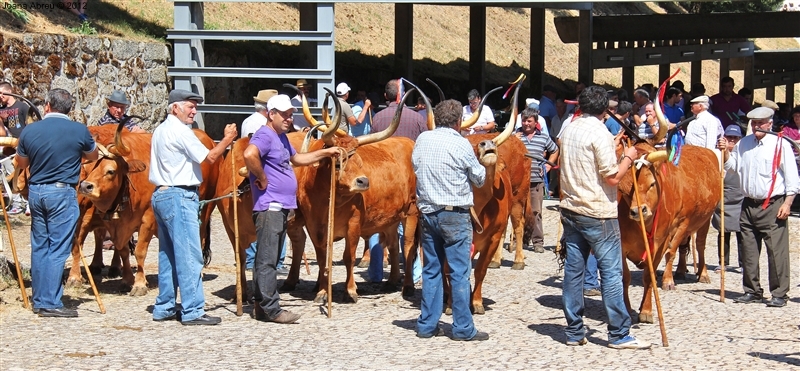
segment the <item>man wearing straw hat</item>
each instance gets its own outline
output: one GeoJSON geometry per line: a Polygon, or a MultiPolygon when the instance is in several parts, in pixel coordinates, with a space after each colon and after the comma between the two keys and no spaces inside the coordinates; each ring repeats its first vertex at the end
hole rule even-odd
{"type": "Polygon", "coordinates": [[[257,95],[253,97],[254,101],[254,106],[255,112],[249,116],[243,121],[241,129],[241,138],[249,137],[258,130],[258,129],[267,124],[267,110],[266,105],[268,100],[272,97],[278,94],[278,91],[273,89],[260,90],[257,95]]]}
{"type": "Polygon", "coordinates": [[[31,212],[31,274],[33,309],[40,317],[78,317],[78,312],[73,309],[64,308],[61,298],[63,293],[62,276],[64,265],[72,249],[72,242],[78,221],[79,209],[75,187],[78,182],[82,159],[93,161],[98,158],[96,145],[85,125],[71,120],[66,115],[72,108],[73,100],[70,94],[62,89],[53,89],[46,95],[44,119],[23,131],[19,139],[16,158],[19,169],[30,167],[29,192],[29,201],[31,212]]]}
{"type": "Polygon", "coordinates": [[[124,123],[125,127],[131,132],[136,132],[141,133],[145,132],[132,118],[125,113],[131,103],[122,91],[114,90],[111,95],[107,97],[106,102],[108,109],[104,116],[100,118],[98,125],[105,125],[110,124],[117,125],[120,123],[124,123]]]}
{"type": "MultiPolygon", "coordinates": [[[[296,82],[296,86],[301,90],[306,97],[309,107],[316,107],[318,102],[316,98],[310,96],[312,84],[308,83],[306,79],[298,79],[296,82]]],[[[293,126],[289,131],[303,131],[308,130],[310,125],[301,112],[296,112],[293,122],[293,126]]],[[[301,97],[299,94],[291,98],[291,102],[294,107],[298,108],[302,107],[302,102],[301,97]]]]}

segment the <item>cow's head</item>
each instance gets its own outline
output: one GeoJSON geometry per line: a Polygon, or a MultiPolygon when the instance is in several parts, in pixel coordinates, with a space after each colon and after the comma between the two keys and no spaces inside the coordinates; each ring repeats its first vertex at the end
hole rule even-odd
{"type": "Polygon", "coordinates": [[[635,221],[644,220],[646,224],[651,223],[659,204],[662,200],[663,175],[660,169],[668,159],[667,151],[657,150],[645,142],[636,145],[641,157],[635,161],[634,166],[623,178],[618,185],[618,192],[621,197],[630,207],[628,216],[635,221]],[[636,176],[637,187],[634,186],[633,179],[634,171],[636,176]],[[638,201],[635,193],[638,187],[638,201]]]}
{"type": "MultiPolygon", "coordinates": [[[[100,155],[98,160],[84,165],[86,176],[80,183],[78,189],[80,193],[90,199],[97,209],[102,212],[107,212],[116,204],[120,203],[124,197],[123,192],[127,187],[130,174],[146,170],[147,165],[143,162],[132,157],[131,151],[122,141],[119,129],[115,134],[114,144],[107,147],[97,142],[97,147],[100,155]]],[[[124,128],[123,124],[119,124],[119,128],[124,128]]]]}
{"type": "MultiPolygon", "coordinates": [[[[506,125],[503,132],[491,139],[486,139],[482,140],[476,144],[473,142],[474,149],[480,163],[488,168],[493,167],[497,164],[498,156],[497,152],[499,147],[510,138],[514,130],[518,113],[518,97],[521,84],[525,79],[525,75],[521,74],[516,81],[512,82],[504,97],[513,89],[514,90],[511,107],[512,107],[510,120],[506,125]]],[[[461,129],[469,128],[475,123],[489,95],[503,88],[497,87],[486,94],[482,98],[477,112],[471,116],[468,120],[462,122],[461,129]]]]}

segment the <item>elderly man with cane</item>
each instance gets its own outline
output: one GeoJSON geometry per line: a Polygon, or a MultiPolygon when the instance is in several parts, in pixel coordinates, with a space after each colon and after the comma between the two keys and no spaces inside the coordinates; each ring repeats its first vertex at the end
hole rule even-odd
{"type": "Polygon", "coordinates": [[[63,293],[62,274],[65,263],[70,254],[79,216],[76,187],[79,177],[82,159],[93,161],[98,158],[96,145],[86,126],[66,117],[74,104],[71,95],[63,89],[53,89],[48,93],[45,103],[45,118],[22,132],[17,149],[17,164],[20,169],[30,168],[29,191],[29,201],[31,212],[31,270],[33,309],[40,317],[78,317],[78,312],[73,309],[64,308],[61,298],[63,293]]]}

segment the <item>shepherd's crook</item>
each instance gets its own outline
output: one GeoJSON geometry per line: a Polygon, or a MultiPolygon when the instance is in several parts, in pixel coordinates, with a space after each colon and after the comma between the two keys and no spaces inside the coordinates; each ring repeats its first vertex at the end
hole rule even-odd
{"type": "Polygon", "coordinates": [[[82,252],[82,246],[78,249],[81,259],[82,263],[87,272],[87,276],[94,295],[98,304],[99,308],[101,314],[105,314],[106,312],[104,305],[101,299],[97,288],[92,275],[89,269],[89,265],[88,265],[82,252]]]}
{"type": "MultiPolygon", "coordinates": [[[[634,192],[636,196],[636,201],[640,216],[639,220],[646,252],[647,261],[650,278],[651,289],[655,297],[660,329],[662,338],[662,345],[665,347],[669,347],[668,342],[665,325],[659,294],[657,287],[654,267],[646,229],[640,200],[639,191],[636,175],[636,168],[630,169],[633,178],[634,192]]],[[[630,139],[627,144],[631,146],[630,139]]],[[[654,237],[654,244],[655,242],[655,235],[654,237]]]]}
{"type": "Polygon", "coordinates": [[[29,309],[30,307],[22,275],[20,264],[17,255],[11,227],[6,209],[6,206],[3,197],[0,197],[0,206],[2,206],[5,222],[7,229],[13,257],[15,265],[18,282],[20,288],[23,301],[23,308],[29,309]]]}
{"type": "Polygon", "coordinates": [[[327,314],[328,318],[332,318],[332,267],[333,261],[332,262],[334,232],[334,210],[335,204],[336,172],[334,163],[335,159],[331,157],[331,176],[330,195],[328,211],[327,249],[327,273],[328,277],[327,288],[327,314]]]}
{"type": "Polygon", "coordinates": [[[724,243],[725,227],[725,218],[724,195],[724,183],[726,172],[724,168],[724,164],[720,161],[721,182],[720,189],[721,187],[720,206],[720,232],[719,236],[720,240],[719,242],[720,276],[720,302],[725,303],[725,247],[724,243]]]}
{"type": "MultiPolygon", "coordinates": [[[[229,155],[231,157],[232,175],[232,197],[234,221],[234,241],[236,268],[236,303],[237,307],[236,316],[243,316],[242,299],[241,262],[239,241],[238,214],[237,181],[237,172],[233,148],[234,148],[235,140],[231,145],[229,155]]],[[[255,305],[259,305],[257,302],[255,305]]]]}

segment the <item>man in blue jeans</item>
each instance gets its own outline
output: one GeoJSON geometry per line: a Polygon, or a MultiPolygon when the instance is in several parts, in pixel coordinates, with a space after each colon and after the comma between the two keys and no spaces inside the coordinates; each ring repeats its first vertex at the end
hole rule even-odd
{"type": "Polygon", "coordinates": [[[412,162],[417,179],[417,204],[421,213],[422,247],[424,252],[421,312],[417,322],[417,337],[428,338],[442,335],[443,331],[438,325],[443,309],[443,279],[448,273],[452,290],[453,329],[452,340],[487,340],[490,335],[475,328],[470,308],[471,292],[470,283],[472,230],[469,208],[473,206],[473,197],[470,183],[480,187],[486,179],[486,170],[478,161],[469,142],[459,134],[461,119],[461,104],[454,100],[445,100],[434,108],[436,126],[434,130],[421,133],[417,138],[412,155],[412,162]],[[445,271],[445,261],[449,269],[445,271]]]}
{"type": "Polygon", "coordinates": [[[46,95],[44,119],[34,125],[30,125],[21,133],[17,149],[17,165],[20,170],[30,167],[29,191],[29,203],[31,211],[31,272],[33,309],[40,317],[78,317],[77,310],[65,308],[61,300],[63,292],[62,275],[65,263],[70,254],[79,215],[76,188],[82,159],[93,161],[98,158],[95,142],[84,124],[70,120],[67,116],[73,105],[72,95],[62,89],[53,89],[46,95]]]}
{"type": "Polygon", "coordinates": [[[590,251],[594,252],[600,272],[602,297],[607,315],[609,347],[620,349],[647,349],[651,345],[638,342],[630,333],[631,319],[624,303],[622,281],[622,258],[619,226],[617,220],[617,185],[629,169],[637,152],[634,147],[625,148],[621,161],[616,159],[615,148],[622,138],[622,133],[614,137],[606,129],[602,121],[608,102],[606,91],[597,85],[583,90],[578,99],[582,115],[563,130],[561,137],[561,164],[560,183],[563,197],[560,203],[561,217],[564,230],[565,253],[563,292],[563,309],[566,319],[566,343],[569,347],[587,344],[585,327],[583,323],[584,303],[583,291],[585,267],[590,251]]]}
{"type": "Polygon", "coordinates": [[[200,240],[198,215],[199,205],[198,186],[202,181],[201,162],[214,163],[222,157],[224,151],[238,135],[235,124],[228,124],[224,129],[224,137],[212,150],[207,149],[194,134],[191,128],[197,109],[197,104],[204,102],[202,97],[190,91],[176,89],[169,93],[168,117],[155,130],[152,137],[149,179],[156,188],[151,200],[158,228],[159,248],[159,272],[158,276],[159,292],[153,310],[153,320],[158,322],[176,319],[176,292],[180,287],[181,305],[180,321],[184,325],[215,325],[221,322],[220,318],[206,315],[204,308],[205,303],[201,276],[203,261],[200,240]]]}

